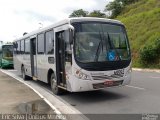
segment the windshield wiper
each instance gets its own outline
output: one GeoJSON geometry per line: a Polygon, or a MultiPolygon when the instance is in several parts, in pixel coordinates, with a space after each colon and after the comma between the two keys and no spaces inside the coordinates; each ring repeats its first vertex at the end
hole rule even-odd
{"type": "Polygon", "coordinates": [[[97,62],[100,54],[100,45],[102,49],[102,53],[103,51],[103,41],[102,36],[99,30],[99,35],[100,41],[97,48],[94,61],[96,62],[96,60],[97,62]]]}
{"type": "MultiPolygon", "coordinates": [[[[111,48],[112,46],[112,49],[114,49],[119,59],[120,61],[121,59],[119,53],[115,47],[114,43],[112,42],[108,33],[107,31],[107,33],[108,41],[111,48]]],[[[105,36],[104,37],[105,39],[105,36]]]]}

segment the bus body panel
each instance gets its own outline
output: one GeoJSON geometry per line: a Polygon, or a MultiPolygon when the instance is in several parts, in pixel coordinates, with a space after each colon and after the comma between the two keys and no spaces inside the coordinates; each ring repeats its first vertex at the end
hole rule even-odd
{"type": "Polygon", "coordinates": [[[55,64],[51,64],[48,62],[48,58],[53,57],[53,55],[37,55],[37,71],[38,77],[37,75],[38,80],[40,80],[46,83],[48,83],[48,77],[47,79],[48,72],[49,70],[56,71],[54,70],[55,64]]]}
{"type": "MultiPolygon", "coordinates": [[[[24,61],[22,65],[24,66],[26,75],[31,76],[31,69],[30,65],[31,67],[30,55],[28,54],[26,55],[21,55],[24,57],[20,58],[24,60],[22,61],[24,61]]],[[[21,65],[21,67],[22,67],[22,66],[21,65]]]]}

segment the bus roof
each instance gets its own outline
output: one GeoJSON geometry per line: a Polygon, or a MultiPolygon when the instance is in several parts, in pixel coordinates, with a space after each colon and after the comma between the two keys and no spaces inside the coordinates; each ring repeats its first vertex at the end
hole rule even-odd
{"type": "Polygon", "coordinates": [[[60,26],[66,24],[70,24],[74,22],[79,22],[88,21],[92,21],[103,22],[114,23],[123,25],[123,23],[119,22],[121,21],[111,19],[103,18],[89,17],[76,17],[72,18],[69,18],[62,20],[61,21],[51,25],[47,27],[45,27],[41,29],[36,30],[32,32],[26,34],[20,38],[19,38],[13,41],[16,41],[27,38],[36,34],[44,31],[47,30],[60,26]]]}
{"type": "Polygon", "coordinates": [[[8,43],[1,45],[4,46],[10,46],[8,45],[12,46],[14,44],[12,43],[8,43]]]}
{"type": "Polygon", "coordinates": [[[94,21],[107,22],[112,23],[123,24],[121,22],[117,20],[104,18],[90,17],[75,17],[73,18],[67,18],[72,22],[76,22],[89,21],[94,21]]]}

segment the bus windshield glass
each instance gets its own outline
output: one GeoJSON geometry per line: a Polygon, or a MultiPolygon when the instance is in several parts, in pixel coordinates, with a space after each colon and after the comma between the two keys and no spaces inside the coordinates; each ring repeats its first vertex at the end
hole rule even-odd
{"type": "Polygon", "coordinates": [[[2,47],[2,54],[3,58],[8,59],[12,58],[13,56],[13,46],[11,45],[6,45],[2,47]]]}
{"type": "Polygon", "coordinates": [[[130,52],[129,45],[127,37],[124,26],[122,25],[105,23],[95,22],[87,22],[85,23],[74,23],[75,31],[75,49],[74,47],[75,52],[75,56],[76,60],[83,63],[93,62],[97,62],[116,61],[129,60],[130,58],[130,52]]]}

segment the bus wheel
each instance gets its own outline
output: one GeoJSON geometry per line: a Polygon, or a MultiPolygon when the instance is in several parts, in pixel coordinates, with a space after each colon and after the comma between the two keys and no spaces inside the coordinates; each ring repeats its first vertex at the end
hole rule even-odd
{"type": "Polygon", "coordinates": [[[52,73],[50,77],[51,88],[53,93],[57,95],[59,95],[63,92],[62,91],[59,87],[58,89],[57,81],[56,81],[54,73],[52,73]]]}
{"type": "Polygon", "coordinates": [[[23,80],[27,80],[27,77],[25,73],[25,69],[22,65],[21,72],[23,80]]]}

